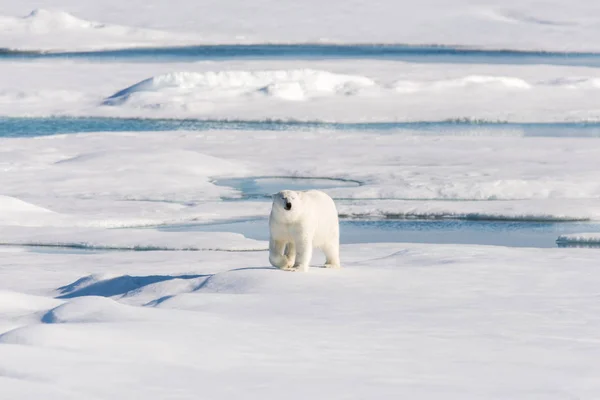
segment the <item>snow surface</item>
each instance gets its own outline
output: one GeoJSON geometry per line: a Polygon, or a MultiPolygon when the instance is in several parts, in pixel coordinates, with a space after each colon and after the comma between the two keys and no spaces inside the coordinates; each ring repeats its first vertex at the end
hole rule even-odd
{"type": "Polygon", "coordinates": [[[114,49],[134,47],[163,46],[178,46],[194,43],[197,39],[193,39],[190,35],[176,34],[154,30],[129,27],[84,20],[63,11],[36,9],[24,17],[0,16],[0,47],[9,50],[32,51],[66,51],[114,49]]]}
{"type": "Polygon", "coordinates": [[[267,253],[155,252],[43,255],[19,252],[4,253],[0,273],[0,384],[3,396],[13,399],[132,399],[196,398],[303,399],[310,397],[337,399],[406,397],[471,399],[594,398],[600,393],[598,351],[597,252],[582,250],[513,249],[473,246],[368,244],[342,247],[344,269],[334,271],[314,268],[308,274],[288,273],[267,268],[267,253]]]}
{"type": "MultiPolygon", "coordinates": [[[[523,249],[483,246],[370,243],[341,246],[342,270],[312,268],[305,275],[270,269],[265,243],[230,233],[172,232],[155,229],[159,225],[234,221],[268,216],[269,201],[245,201],[240,190],[216,184],[222,178],[283,177],[324,177],[357,180],[360,186],[328,188],[343,216],[384,218],[455,218],[525,220],[600,220],[600,184],[597,178],[600,143],[597,139],[525,138],[519,130],[482,130],[474,136],[420,135],[415,132],[243,131],[100,133],[0,140],[0,399],[291,399],[555,399],[600,397],[598,255],[593,249],[523,249]]],[[[599,119],[600,76],[596,68],[468,64],[452,65],[373,61],[251,61],[160,63],[13,60],[0,63],[0,116],[129,116],[155,118],[282,119],[341,121],[435,121],[466,118],[496,121],[586,121],[599,119]]],[[[75,50],[214,43],[315,42],[444,44],[513,49],[599,51],[600,6],[590,1],[459,1],[425,0],[416,4],[403,1],[183,1],[0,0],[0,48],[31,50],[75,50]]],[[[561,236],[561,242],[600,242],[596,233],[561,236]]],[[[320,265],[323,256],[318,252],[311,264],[320,265]]]]}
{"type": "Polygon", "coordinates": [[[389,121],[436,121],[458,119],[527,122],[599,121],[600,115],[597,105],[600,101],[600,70],[596,68],[524,65],[426,64],[386,61],[264,61],[247,61],[179,63],[111,63],[60,61],[45,61],[0,63],[0,116],[46,116],[50,115],[257,120],[269,119],[342,122],[389,121]]]}
{"type": "Polygon", "coordinates": [[[13,227],[4,227],[0,235],[0,245],[9,246],[67,247],[81,249],[153,251],[161,250],[182,251],[249,251],[264,250],[268,248],[268,244],[246,238],[240,234],[228,233],[209,233],[197,232],[192,234],[186,233],[172,233],[165,235],[155,230],[145,229],[112,230],[102,229],[37,228],[33,230],[29,228],[13,227]]]}
{"type": "Polygon", "coordinates": [[[340,212],[347,215],[394,216],[450,216],[561,220],[600,219],[600,184],[597,178],[597,164],[600,157],[600,141],[594,139],[499,137],[425,136],[393,133],[376,135],[371,132],[275,132],[221,131],[193,132],[177,131],[173,132],[110,133],[63,135],[36,138],[0,139],[0,167],[3,191],[5,202],[12,202],[26,212],[39,214],[37,206],[49,210],[48,217],[23,219],[10,208],[0,208],[0,219],[4,224],[64,227],[121,227],[183,222],[203,222],[264,216],[268,214],[269,202],[222,202],[221,197],[235,198],[241,195],[236,189],[214,184],[220,178],[269,176],[328,177],[361,181],[359,187],[335,187],[325,190],[340,202],[340,212]],[[21,205],[18,201],[28,202],[33,206],[21,205]],[[294,154],[294,162],[290,163],[290,154],[294,154]]]}
{"type": "Polygon", "coordinates": [[[188,0],[154,1],[132,0],[128,1],[108,0],[101,2],[74,0],[1,0],[0,7],[4,15],[1,21],[0,47],[39,50],[71,49],[76,50],[154,45],[158,46],[197,43],[290,43],[323,42],[348,43],[392,43],[458,45],[500,49],[579,51],[600,51],[597,38],[600,33],[600,5],[588,0],[559,1],[513,0],[458,1],[428,0],[417,2],[385,0],[375,3],[362,0],[345,1],[337,0],[327,1],[307,0],[300,2],[289,0],[264,0],[249,2],[238,0],[188,0]]]}
{"type": "MultiPolygon", "coordinates": [[[[217,100],[221,97],[237,97],[256,92],[262,92],[270,96],[287,100],[302,100],[308,97],[330,94],[347,95],[364,88],[374,86],[375,82],[365,77],[335,74],[324,71],[310,70],[269,71],[225,71],[201,73],[174,73],[162,75],[148,79],[120,91],[107,99],[107,104],[119,104],[128,101],[139,92],[151,92],[176,91],[178,96],[196,94],[217,100]]],[[[184,98],[184,104],[189,105],[188,101],[184,98]]]]}
{"type": "MultiPolygon", "coordinates": [[[[100,133],[0,140],[0,244],[0,389],[9,399],[161,399],[308,398],[350,399],[398,397],[475,399],[594,398],[600,394],[598,352],[597,252],[581,249],[519,249],[460,245],[366,244],[342,246],[342,270],[311,269],[308,274],[288,273],[269,268],[265,243],[232,234],[191,232],[182,233],[122,227],[180,222],[205,222],[268,215],[269,202],[221,201],[221,197],[241,196],[233,189],[214,184],[218,178],[278,175],[356,179],[363,185],[326,189],[339,200],[341,212],[376,216],[409,213],[488,215],[507,218],[599,218],[597,164],[600,154],[600,140],[555,138],[429,136],[351,132],[191,132],[180,131],[155,133],[100,133]],[[67,254],[33,249],[32,245],[92,248],[97,252],[67,254]]],[[[317,254],[312,265],[322,263],[322,255],[317,254]]]]}

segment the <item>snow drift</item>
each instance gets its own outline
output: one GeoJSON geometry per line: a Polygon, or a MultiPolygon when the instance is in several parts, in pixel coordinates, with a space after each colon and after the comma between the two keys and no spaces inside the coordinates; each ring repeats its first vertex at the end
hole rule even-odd
{"type": "Polygon", "coordinates": [[[50,224],[54,223],[60,219],[60,215],[47,209],[21,200],[15,197],[0,195],[0,225],[11,225],[34,226],[39,226],[45,224],[50,224]]]}
{"type": "MultiPolygon", "coordinates": [[[[39,6],[56,7],[98,21],[144,28],[144,32],[158,29],[169,32],[180,31],[188,32],[208,43],[389,43],[457,45],[499,49],[579,51],[598,51],[599,18],[595,2],[587,0],[574,0],[567,3],[559,0],[548,0],[543,3],[533,0],[486,1],[475,4],[465,0],[446,2],[438,0],[425,0],[415,4],[388,0],[375,3],[367,1],[353,1],[351,7],[341,0],[326,1],[308,0],[299,3],[291,1],[262,1],[259,7],[240,0],[225,0],[217,2],[169,1],[147,3],[136,1],[106,0],[101,3],[70,0],[29,0],[11,1],[3,0],[0,4],[4,13],[18,15],[39,6]]],[[[93,24],[61,17],[61,12],[38,12],[31,18],[4,17],[13,23],[4,34],[0,33],[0,41],[21,49],[51,49],[58,48],[81,49],[113,47],[118,44],[131,45],[139,38],[141,43],[164,43],[161,37],[151,33],[145,37],[141,33],[106,29],[117,25],[93,24]],[[59,21],[57,29],[48,29],[46,36],[25,30],[39,19],[47,27],[49,17],[59,21]],[[78,35],[70,36],[60,34],[65,25],[75,27],[78,35]],[[10,41],[11,34],[20,40],[10,41]]]]}
{"type": "Polygon", "coordinates": [[[415,64],[399,62],[365,61],[306,61],[290,60],[270,61],[201,62],[174,65],[170,63],[104,63],[84,61],[13,62],[0,64],[0,116],[91,116],[145,118],[151,119],[164,118],[252,121],[279,120],[340,122],[400,122],[460,120],[520,122],[580,122],[600,120],[600,112],[597,107],[600,97],[598,69],[579,67],[488,65],[472,64],[415,64]]]}
{"type": "Polygon", "coordinates": [[[36,9],[24,17],[0,16],[0,48],[23,51],[75,51],[157,46],[190,44],[198,41],[198,37],[193,38],[189,35],[170,33],[157,30],[137,28],[91,21],[79,18],[65,11],[42,9],[36,9]]]}
{"type": "Polygon", "coordinates": [[[563,76],[572,70],[550,68],[546,71],[562,71],[559,77],[539,73],[532,68],[518,67],[495,71],[477,67],[443,66],[410,68],[410,64],[389,64],[385,73],[359,70],[352,74],[343,73],[344,69],[338,62],[310,65],[328,67],[332,69],[295,68],[274,70],[258,69],[236,70],[177,72],[168,72],[141,81],[116,92],[101,102],[105,107],[86,108],[85,113],[152,118],[194,118],[223,120],[286,120],[348,122],[437,121],[451,119],[470,119],[487,121],[542,122],[586,121],[600,118],[596,106],[600,93],[595,76],[563,76]]]}
{"type": "MultiPolygon", "coordinates": [[[[116,93],[108,98],[104,103],[110,105],[117,105],[126,102],[143,101],[143,94],[150,93],[160,93],[170,97],[188,96],[195,98],[224,98],[250,95],[259,93],[285,100],[302,100],[314,97],[330,95],[351,95],[365,88],[375,86],[375,82],[367,77],[351,75],[338,74],[325,71],[306,69],[299,70],[249,71],[188,72],[178,72],[165,74],[150,78],[133,85],[116,93]]],[[[150,97],[156,100],[157,96],[150,97]]]]}

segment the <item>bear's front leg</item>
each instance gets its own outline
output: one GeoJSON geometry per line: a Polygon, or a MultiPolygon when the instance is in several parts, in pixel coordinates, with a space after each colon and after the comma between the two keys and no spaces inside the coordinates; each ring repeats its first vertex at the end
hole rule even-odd
{"type": "Polygon", "coordinates": [[[309,268],[309,264],[312,258],[313,248],[312,241],[311,241],[304,238],[296,243],[297,250],[296,254],[296,258],[294,266],[297,270],[303,272],[307,272],[309,268]]]}
{"type": "Polygon", "coordinates": [[[287,244],[284,253],[288,260],[288,264],[290,268],[294,266],[295,265],[296,253],[296,247],[293,241],[288,243],[287,244]]]}
{"type": "Polygon", "coordinates": [[[288,269],[292,268],[294,261],[291,261],[284,253],[287,244],[283,241],[270,240],[269,247],[269,260],[272,266],[282,269],[288,269]]]}

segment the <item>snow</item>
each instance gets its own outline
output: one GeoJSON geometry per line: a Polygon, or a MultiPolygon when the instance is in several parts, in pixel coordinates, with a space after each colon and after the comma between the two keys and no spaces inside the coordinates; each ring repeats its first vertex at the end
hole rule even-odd
{"type": "Polygon", "coordinates": [[[148,229],[109,230],[110,229],[37,228],[33,232],[31,228],[5,227],[0,234],[0,245],[14,246],[70,247],[80,249],[121,250],[154,251],[158,250],[185,251],[248,251],[263,250],[268,248],[268,244],[246,238],[239,234],[227,233],[209,233],[197,232],[192,234],[186,233],[172,233],[164,235],[157,231],[148,229]]]}
{"type": "MultiPolygon", "coordinates": [[[[222,97],[238,97],[247,95],[257,92],[262,92],[274,97],[286,100],[302,100],[308,97],[312,97],[331,93],[336,94],[346,94],[375,84],[372,80],[359,76],[350,76],[330,73],[326,71],[306,70],[282,71],[224,71],[201,73],[171,73],[150,78],[118,92],[108,98],[105,104],[120,104],[128,101],[141,92],[175,92],[179,98],[192,95],[217,100],[222,97]]],[[[181,102],[188,106],[190,100],[186,98],[181,102]]],[[[146,104],[135,105],[143,108],[146,104]]]]}
{"type": "Polygon", "coordinates": [[[551,222],[586,221],[600,219],[600,215],[595,200],[589,199],[571,199],[567,202],[563,199],[530,199],[526,201],[520,200],[462,200],[458,199],[436,200],[384,200],[375,199],[371,200],[339,201],[339,213],[343,216],[349,218],[421,219],[451,219],[493,221],[551,222]]]}
{"type": "Polygon", "coordinates": [[[599,33],[599,5],[588,0],[575,0],[568,3],[556,0],[540,3],[534,0],[488,0],[474,4],[466,0],[451,2],[440,0],[426,0],[418,3],[386,0],[375,3],[357,0],[351,2],[306,0],[302,2],[265,0],[249,3],[239,0],[210,1],[206,0],[192,2],[184,0],[147,2],[140,0],[126,1],[108,0],[99,4],[91,1],[69,0],[25,0],[17,2],[2,0],[0,6],[4,14],[0,36],[0,47],[34,50],[77,50],[154,45],[158,46],[197,43],[304,43],[308,42],[349,43],[391,43],[457,45],[501,49],[579,51],[600,51],[596,39],[599,33]]]}
{"type": "Polygon", "coordinates": [[[235,188],[215,184],[219,179],[278,176],[301,177],[327,177],[359,181],[361,186],[333,187],[324,190],[340,201],[340,212],[347,215],[388,216],[450,216],[529,220],[600,220],[600,184],[597,179],[597,161],[600,157],[600,142],[594,139],[525,137],[496,135],[468,136],[430,136],[365,132],[290,131],[271,132],[251,131],[220,131],[194,132],[179,131],[175,132],[108,133],[63,135],[36,138],[0,139],[3,195],[32,204],[22,209],[40,207],[51,211],[51,219],[30,218],[26,221],[18,219],[10,208],[0,208],[0,222],[11,225],[94,228],[158,225],[167,223],[208,222],[268,216],[269,202],[222,202],[221,198],[235,198],[241,195],[235,188]],[[290,162],[289,154],[294,154],[294,163],[290,162]]]}
{"type": "Polygon", "coordinates": [[[266,253],[219,253],[151,252],[37,256],[30,253],[8,253],[2,262],[13,267],[0,269],[0,287],[27,288],[22,296],[3,292],[6,299],[32,298],[33,310],[24,310],[17,300],[8,303],[0,314],[0,321],[17,324],[0,335],[0,365],[3,394],[16,400],[43,393],[46,399],[83,398],[197,398],[199,387],[203,395],[212,398],[303,398],[321,395],[331,399],[400,396],[427,398],[531,398],[594,397],[600,389],[595,378],[599,372],[597,345],[597,256],[593,251],[488,248],[479,246],[369,245],[342,246],[345,269],[333,271],[316,268],[305,274],[293,274],[267,268],[266,253]]]}
{"type": "MultiPolygon", "coordinates": [[[[600,145],[596,139],[546,138],[484,135],[475,137],[347,132],[178,131],[154,133],[94,133],[0,140],[1,220],[0,305],[0,385],[3,395],[13,399],[114,399],[213,398],[316,398],[347,399],[396,397],[473,399],[595,397],[600,393],[598,351],[597,253],[589,249],[517,249],[481,246],[372,243],[341,246],[342,270],[313,268],[307,273],[288,273],[270,268],[265,243],[226,233],[176,232],[124,227],[181,222],[206,222],[268,215],[269,202],[221,201],[241,193],[214,183],[220,179],[276,175],[357,179],[361,186],[334,186],[326,190],[338,199],[341,212],[376,215],[411,212],[429,215],[491,215],[501,218],[599,218],[597,167],[600,145]],[[81,247],[98,251],[83,253],[39,252],[32,245],[81,247]]],[[[323,262],[318,253],[312,265],[323,262]]]]}
{"type": "Polygon", "coordinates": [[[0,196],[0,207],[8,213],[33,213],[37,214],[42,213],[48,213],[51,211],[33,205],[11,197],[5,196],[0,196]]]}
{"type": "Polygon", "coordinates": [[[35,221],[39,224],[51,223],[51,222],[56,220],[57,216],[56,214],[44,208],[36,206],[13,197],[0,195],[0,221],[0,225],[22,225],[27,226],[36,225],[35,221]]]}
{"type": "Polygon", "coordinates": [[[351,122],[474,120],[523,122],[548,122],[599,121],[600,117],[597,105],[600,100],[598,68],[530,65],[424,64],[388,61],[238,61],[179,63],[114,63],[56,61],[45,61],[0,63],[0,116],[46,116],[50,115],[233,120],[285,120],[351,122]]]}
{"type": "MultiPolygon", "coordinates": [[[[270,268],[266,243],[234,233],[169,230],[168,226],[257,220],[267,231],[268,200],[248,199],[243,192],[244,179],[330,178],[351,181],[353,185],[323,182],[322,189],[335,198],[341,216],[355,218],[445,218],[524,221],[600,221],[600,184],[597,177],[600,142],[595,138],[527,137],[518,128],[475,129],[463,134],[458,127],[449,132],[291,130],[283,131],[193,131],[90,133],[0,140],[0,397],[10,399],[307,399],[436,398],[463,399],[599,398],[600,363],[597,249],[567,248],[536,249],[493,246],[398,243],[362,243],[341,246],[341,270],[318,268],[325,258],[317,251],[308,273],[289,273],[270,268]]],[[[281,120],[353,122],[475,120],[529,122],[599,121],[600,75],[597,68],[541,65],[411,63],[376,60],[263,60],[175,62],[8,59],[0,64],[0,115],[6,117],[51,115],[270,121],[281,120]]],[[[71,51],[220,43],[386,43],[431,44],[518,50],[600,51],[600,6],[590,1],[454,1],[349,1],[162,1],[0,0],[0,49],[71,51]]],[[[597,232],[559,236],[560,246],[575,247],[600,243],[597,232]]]]}
{"type": "Polygon", "coordinates": [[[62,303],[60,300],[41,296],[27,295],[22,293],[6,291],[0,291],[0,304],[1,308],[0,311],[4,313],[11,312],[15,313],[20,312],[35,312],[57,306],[62,303]]]}
{"type": "Polygon", "coordinates": [[[114,49],[137,47],[182,45],[194,43],[193,39],[188,35],[180,34],[173,34],[156,30],[136,28],[85,20],[76,17],[64,11],[41,9],[36,9],[24,17],[0,16],[0,47],[10,50],[29,51],[70,51],[114,49]]]}

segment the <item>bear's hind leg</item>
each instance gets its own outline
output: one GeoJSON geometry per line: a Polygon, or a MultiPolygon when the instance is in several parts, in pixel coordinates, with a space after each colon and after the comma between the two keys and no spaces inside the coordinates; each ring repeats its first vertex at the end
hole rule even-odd
{"type": "Polygon", "coordinates": [[[335,244],[331,244],[326,246],[322,249],[326,257],[325,268],[341,268],[339,256],[339,244],[335,244]]]}

